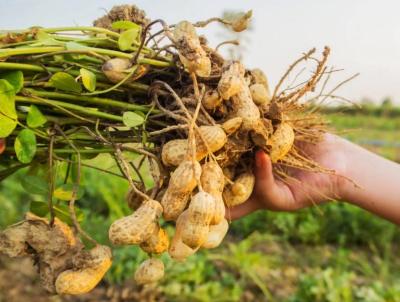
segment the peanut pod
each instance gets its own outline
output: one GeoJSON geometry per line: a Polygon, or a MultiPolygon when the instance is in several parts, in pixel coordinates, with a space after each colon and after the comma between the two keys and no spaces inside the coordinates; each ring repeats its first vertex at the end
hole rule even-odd
{"type": "Polygon", "coordinates": [[[202,248],[209,249],[218,247],[221,243],[225,236],[228,230],[229,226],[228,222],[225,218],[218,224],[210,226],[206,241],[202,244],[202,248]]]}
{"type": "Polygon", "coordinates": [[[222,126],[223,130],[229,135],[230,135],[236,132],[241,126],[243,122],[243,119],[240,117],[236,117],[232,118],[223,123],[222,126]]]}
{"type": "Polygon", "coordinates": [[[182,242],[182,236],[181,238],[183,228],[187,223],[188,215],[188,211],[186,210],[179,216],[176,222],[176,230],[171,242],[171,244],[168,252],[171,258],[177,261],[182,261],[186,260],[186,258],[194,254],[197,250],[198,249],[193,249],[188,246],[182,242]]]}
{"type": "Polygon", "coordinates": [[[58,294],[80,295],[91,291],[102,279],[112,264],[112,256],[111,249],[106,246],[98,245],[91,250],[82,260],[78,267],[74,267],[74,269],[68,270],[63,272],[57,277],[55,286],[58,294]]]}
{"type": "Polygon", "coordinates": [[[294,143],[295,135],[293,128],[287,123],[281,123],[276,129],[267,144],[270,148],[270,152],[269,154],[272,162],[275,163],[279,160],[283,159],[291,149],[294,143]]]}
{"type": "Polygon", "coordinates": [[[165,230],[161,228],[157,228],[159,229],[155,229],[153,233],[150,237],[150,238],[140,244],[141,249],[147,253],[152,254],[160,254],[168,250],[169,244],[169,239],[167,234],[165,230]]]}
{"type": "Polygon", "coordinates": [[[251,171],[240,174],[235,180],[234,183],[225,187],[223,194],[223,196],[225,203],[228,207],[232,207],[240,204],[246,201],[250,197],[255,185],[255,177],[251,171]]]}
{"type": "Polygon", "coordinates": [[[180,21],[175,27],[173,33],[174,40],[175,44],[178,49],[179,57],[182,63],[189,71],[189,72],[193,72],[197,75],[201,77],[208,77],[211,72],[211,62],[207,55],[205,51],[202,47],[199,39],[196,33],[195,27],[188,21],[180,21]]]}
{"type": "Polygon", "coordinates": [[[213,215],[210,224],[212,225],[219,224],[225,216],[225,206],[222,197],[222,193],[224,189],[225,183],[225,176],[220,166],[215,162],[211,161],[206,163],[202,166],[202,174],[200,179],[202,186],[203,190],[208,193],[214,197],[215,207],[213,215]]]}
{"type": "Polygon", "coordinates": [[[169,183],[168,187],[161,201],[163,207],[165,220],[176,220],[178,216],[182,213],[186,206],[191,193],[197,184],[197,179],[199,179],[201,174],[201,168],[200,164],[196,161],[189,160],[185,160],[180,164],[172,174],[169,183]]]}
{"type": "Polygon", "coordinates": [[[109,238],[112,243],[116,245],[130,245],[139,244],[148,239],[154,232],[154,231],[158,226],[156,221],[162,215],[162,208],[159,202],[149,199],[144,202],[133,214],[115,221],[110,227],[109,232],[109,238]]]}
{"type": "Polygon", "coordinates": [[[209,229],[209,225],[213,217],[215,208],[215,202],[214,197],[210,194],[204,191],[200,191],[192,197],[190,204],[188,208],[188,219],[186,220],[181,233],[183,243],[192,248],[196,248],[200,246],[206,239],[209,229]]]}
{"type": "Polygon", "coordinates": [[[249,87],[251,93],[252,99],[255,104],[260,106],[267,105],[269,104],[272,98],[270,91],[267,90],[264,85],[256,83],[257,84],[253,84],[249,87]]]}
{"type": "Polygon", "coordinates": [[[156,282],[162,278],[163,278],[164,274],[164,265],[162,261],[158,259],[153,258],[145,260],[143,263],[142,262],[136,271],[134,277],[135,281],[139,284],[147,284],[151,283],[156,282]]]}
{"type": "MultiPolygon", "coordinates": [[[[199,129],[200,135],[196,134],[196,160],[200,161],[210,153],[208,152],[215,152],[219,150],[224,146],[227,141],[227,136],[225,132],[218,124],[214,126],[200,126],[199,129]]],[[[172,140],[165,144],[163,147],[161,156],[164,164],[168,166],[175,166],[179,164],[187,157],[188,151],[188,140],[178,139],[180,140],[172,140]]]]}

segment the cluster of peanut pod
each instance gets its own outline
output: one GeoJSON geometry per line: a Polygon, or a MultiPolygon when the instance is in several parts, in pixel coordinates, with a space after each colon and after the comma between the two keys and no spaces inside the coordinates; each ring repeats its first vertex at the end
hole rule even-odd
{"type": "MultiPolygon", "coordinates": [[[[251,166],[240,168],[240,155],[248,150],[238,151],[238,156],[232,158],[229,153],[236,146],[247,144],[239,137],[252,136],[252,143],[268,150],[273,162],[280,160],[288,153],[294,143],[294,131],[288,123],[282,122],[273,130],[264,123],[260,114],[270,106],[271,95],[265,75],[258,68],[247,73],[240,62],[235,61],[225,64],[217,88],[208,90],[201,102],[211,115],[225,106],[225,121],[220,124],[196,126],[193,137],[170,140],[162,146],[161,158],[165,168],[171,171],[167,187],[158,194],[155,201],[131,190],[128,195],[128,203],[134,211],[132,215],[119,219],[112,224],[109,231],[110,241],[115,245],[137,245],[150,256],[168,252],[171,258],[178,261],[183,261],[200,249],[210,249],[219,246],[228,231],[228,222],[226,218],[226,208],[236,206],[248,200],[254,188],[255,180],[251,166]],[[161,217],[166,221],[175,221],[175,233],[170,241],[165,230],[159,224],[161,217]]],[[[211,61],[202,48],[191,23],[184,21],[176,25],[174,35],[181,62],[189,72],[201,77],[208,77],[211,72],[211,61]]],[[[140,265],[135,275],[135,279],[140,285],[155,282],[164,276],[164,264],[157,258],[150,258],[140,265]]]]}

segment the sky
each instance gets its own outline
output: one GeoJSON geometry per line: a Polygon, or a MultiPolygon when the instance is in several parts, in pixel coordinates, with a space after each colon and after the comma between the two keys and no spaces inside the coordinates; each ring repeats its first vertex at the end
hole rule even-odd
{"type": "MultiPolygon", "coordinates": [[[[183,19],[194,21],[204,20],[214,16],[221,16],[225,10],[242,11],[253,9],[253,29],[245,34],[246,51],[243,56],[244,64],[250,68],[259,67],[267,74],[271,86],[275,85],[288,66],[304,52],[315,47],[321,52],[326,44],[332,48],[329,65],[345,70],[332,77],[333,84],[340,81],[353,74],[360,73],[358,77],[340,90],[339,94],[354,101],[366,98],[379,102],[386,97],[391,97],[395,103],[400,104],[400,1],[396,0],[287,0],[203,0],[199,1],[189,0],[139,0],[135,1],[119,0],[0,0],[0,29],[26,28],[34,25],[47,26],[88,25],[116,4],[133,3],[145,10],[151,19],[161,18],[170,23],[175,23],[183,19]]],[[[209,37],[210,43],[215,46],[221,39],[221,27],[213,25],[203,32],[209,37]]]]}

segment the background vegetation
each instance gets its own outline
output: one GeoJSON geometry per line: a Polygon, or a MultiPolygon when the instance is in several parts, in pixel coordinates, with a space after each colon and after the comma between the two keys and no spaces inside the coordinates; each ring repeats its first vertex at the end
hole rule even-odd
{"type": "MultiPolygon", "coordinates": [[[[182,264],[173,263],[165,256],[167,271],[165,279],[153,294],[167,301],[273,301],[370,301],[400,301],[400,266],[399,249],[400,229],[394,225],[344,202],[334,202],[294,213],[280,213],[260,211],[232,223],[228,236],[222,246],[215,250],[200,252],[182,264]]],[[[370,104],[362,110],[337,108],[326,110],[333,127],[339,134],[367,147],[384,156],[400,162],[400,109],[384,101],[381,107],[370,104]]],[[[84,215],[83,227],[100,242],[107,244],[107,232],[112,220],[130,212],[124,202],[127,184],[123,179],[86,169],[84,179],[85,195],[78,203],[84,215]]],[[[0,228],[20,220],[35,199],[35,195],[27,195],[21,187],[26,171],[20,171],[0,184],[0,228]]],[[[115,286],[131,286],[133,273],[136,267],[146,256],[137,247],[115,248],[115,260],[112,269],[108,274],[106,287],[115,286]]],[[[103,168],[113,170],[112,164],[105,155],[88,160],[91,164],[101,163],[103,168]]]]}

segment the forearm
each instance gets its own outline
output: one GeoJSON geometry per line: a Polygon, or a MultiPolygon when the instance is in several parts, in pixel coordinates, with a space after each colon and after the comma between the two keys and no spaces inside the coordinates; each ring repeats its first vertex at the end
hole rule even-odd
{"type": "Polygon", "coordinates": [[[346,200],[373,213],[400,225],[400,165],[394,162],[385,159],[356,145],[346,141],[343,143],[347,153],[346,174],[345,176],[352,181],[343,180],[343,188],[342,197],[346,200]]]}

